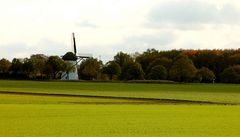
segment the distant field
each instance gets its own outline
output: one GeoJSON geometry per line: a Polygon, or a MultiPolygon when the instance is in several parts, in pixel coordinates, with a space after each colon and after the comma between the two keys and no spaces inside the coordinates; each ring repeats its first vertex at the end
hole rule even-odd
{"type": "Polygon", "coordinates": [[[33,93],[63,94],[78,95],[98,96],[121,97],[145,98],[166,99],[186,100],[197,101],[205,101],[223,103],[229,103],[240,104],[240,84],[144,84],[110,83],[98,83],[76,82],[50,82],[28,81],[0,81],[0,91],[24,92],[33,93]]]}
{"type": "Polygon", "coordinates": [[[28,81],[0,81],[0,136],[3,137],[100,137],[236,137],[240,136],[240,86],[231,84],[227,85],[223,84],[137,84],[115,83],[98,83],[76,82],[50,82],[28,81]],[[209,102],[215,102],[215,105],[209,102]]]}

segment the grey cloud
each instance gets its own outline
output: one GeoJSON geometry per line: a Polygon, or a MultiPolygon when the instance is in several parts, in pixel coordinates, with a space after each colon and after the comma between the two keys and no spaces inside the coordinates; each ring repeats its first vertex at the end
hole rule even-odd
{"type": "Polygon", "coordinates": [[[172,33],[160,33],[156,34],[146,35],[134,36],[126,38],[124,43],[129,44],[136,45],[136,46],[140,44],[155,45],[167,45],[174,41],[175,39],[175,35],[172,33]]]}
{"type": "Polygon", "coordinates": [[[119,51],[125,51],[129,53],[140,52],[144,51],[147,49],[151,48],[155,48],[160,50],[161,49],[166,49],[168,45],[169,45],[174,42],[177,38],[177,37],[174,33],[168,32],[161,32],[163,33],[151,34],[146,34],[142,35],[134,36],[129,37],[124,40],[123,41],[123,42],[116,45],[114,49],[116,49],[119,51]]]}
{"type": "Polygon", "coordinates": [[[22,43],[12,43],[8,44],[1,44],[0,47],[1,55],[0,53],[0,58],[6,58],[10,60],[12,60],[14,57],[21,58],[25,55],[29,55],[30,54],[30,50],[28,46],[26,44],[22,43]]]}
{"type": "Polygon", "coordinates": [[[208,24],[231,24],[240,25],[240,11],[236,9],[233,5],[228,4],[219,9],[216,5],[211,4],[198,1],[194,1],[186,0],[185,1],[169,2],[160,4],[151,10],[148,16],[148,25],[157,27],[162,26],[166,27],[167,26],[172,26],[181,28],[188,28],[201,27],[201,25],[208,24]]]}
{"type": "Polygon", "coordinates": [[[82,53],[90,53],[96,58],[101,58],[101,60],[105,63],[110,60],[112,60],[115,55],[119,52],[122,51],[127,53],[142,52],[149,48],[155,48],[159,50],[168,49],[167,47],[174,42],[177,38],[177,37],[174,33],[170,32],[161,32],[163,33],[151,34],[146,34],[129,36],[124,39],[120,42],[115,44],[109,45],[98,45],[100,44],[92,45],[88,45],[82,46],[81,44],[78,48],[81,54],[82,53]]]}
{"type": "Polygon", "coordinates": [[[69,41],[69,45],[66,45],[60,42],[56,42],[56,41],[45,38],[46,39],[42,39],[37,43],[38,44],[34,46],[35,48],[34,52],[36,53],[40,53],[48,55],[56,55],[60,56],[66,53],[67,52],[72,50],[72,47],[70,42],[69,41]]]}
{"type": "Polygon", "coordinates": [[[68,51],[71,50],[71,43],[69,44],[69,48],[68,46],[61,43],[56,42],[48,39],[41,39],[36,45],[32,45],[30,46],[24,43],[20,43],[4,44],[0,44],[0,52],[1,50],[0,58],[6,58],[10,60],[11,60],[14,58],[22,58],[29,57],[33,54],[44,54],[49,56],[52,55],[56,55],[60,56],[64,54],[68,51]]]}

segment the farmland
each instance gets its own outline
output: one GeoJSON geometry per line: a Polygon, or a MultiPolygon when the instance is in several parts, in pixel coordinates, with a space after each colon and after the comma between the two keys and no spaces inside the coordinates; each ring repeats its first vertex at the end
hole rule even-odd
{"type": "Polygon", "coordinates": [[[59,94],[68,95],[74,95],[97,96],[120,97],[140,98],[161,99],[168,99],[200,101],[239,104],[240,102],[240,84],[144,84],[122,83],[98,83],[76,82],[50,82],[28,81],[0,81],[0,92],[3,91],[17,92],[32,93],[59,94]]]}
{"type": "Polygon", "coordinates": [[[74,137],[78,136],[91,137],[154,137],[158,136],[171,137],[235,137],[240,136],[240,98],[240,85],[210,84],[144,84],[110,83],[65,82],[50,82],[28,81],[0,81],[0,136],[11,137],[19,136],[30,137],[67,137],[74,137]]]}

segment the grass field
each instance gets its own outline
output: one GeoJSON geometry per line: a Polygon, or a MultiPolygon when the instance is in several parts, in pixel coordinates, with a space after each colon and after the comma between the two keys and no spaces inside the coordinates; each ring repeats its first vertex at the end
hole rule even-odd
{"type": "Polygon", "coordinates": [[[28,81],[0,81],[0,91],[5,91],[35,93],[61,94],[79,95],[98,96],[120,97],[143,98],[168,99],[199,101],[207,101],[212,102],[227,103],[240,104],[240,84],[138,84],[116,83],[98,83],[76,82],[50,82],[28,81]]]}
{"type": "Polygon", "coordinates": [[[103,137],[157,137],[161,136],[166,137],[240,137],[240,85],[210,84],[141,84],[107,83],[50,82],[28,81],[0,81],[0,136],[7,137],[103,137]],[[220,104],[211,104],[208,102],[216,102],[220,104]],[[36,93],[45,93],[43,94],[34,94],[36,93]],[[208,101],[205,103],[200,101],[208,101]]]}
{"type": "Polygon", "coordinates": [[[0,136],[7,137],[17,137],[15,136],[24,137],[157,137],[161,136],[166,137],[240,137],[240,122],[239,118],[240,114],[240,107],[238,106],[201,105],[50,105],[33,105],[35,104],[27,105],[12,105],[0,105],[1,112],[0,113],[0,136]]]}

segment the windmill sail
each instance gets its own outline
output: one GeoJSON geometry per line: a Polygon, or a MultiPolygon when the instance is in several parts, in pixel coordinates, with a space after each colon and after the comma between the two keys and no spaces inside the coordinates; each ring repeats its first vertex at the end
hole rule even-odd
{"type": "Polygon", "coordinates": [[[74,54],[77,55],[76,42],[74,33],[72,33],[73,37],[73,42],[74,50],[74,54]]]}

